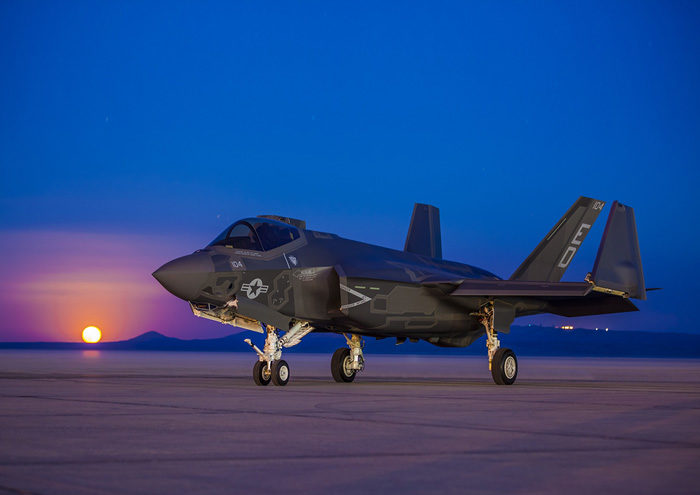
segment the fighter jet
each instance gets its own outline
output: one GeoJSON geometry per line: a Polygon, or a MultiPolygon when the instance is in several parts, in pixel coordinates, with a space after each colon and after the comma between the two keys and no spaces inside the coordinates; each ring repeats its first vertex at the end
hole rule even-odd
{"type": "Polygon", "coordinates": [[[424,204],[415,204],[403,252],[346,239],[334,234],[307,229],[304,221],[273,215],[245,218],[230,225],[203,249],[168,262],[152,274],[171,293],[188,302],[194,315],[266,335],[263,350],[246,339],[259,358],[252,370],[256,385],[287,385],[291,370],[282,356],[283,350],[299,343],[307,335],[321,331],[343,335],[348,346],[337,349],[331,359],[331,374],[336,382],[352,382],[365,365],[364,338],[395,338],[398,342],[424,340],[440,347],[467,347],[485,334],[489,367],[495,384],[512,385],[519,373],[515,352],[500,345],[499,335],[508,333],[516,317],[547,313],[569,317],[638,311],[630,299],[647,299],[633,208],[613,202],[592,271],[580,283],[560,281],[606,203],[581,196],[508,279],[502,279],[487,270],[443,259],[438,207],[424,204]]]}

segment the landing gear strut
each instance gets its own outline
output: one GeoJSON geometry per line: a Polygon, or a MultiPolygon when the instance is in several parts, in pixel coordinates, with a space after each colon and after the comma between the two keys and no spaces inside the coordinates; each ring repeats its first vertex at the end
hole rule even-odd
{"type": "Polygon", "coordinates": [[[299,343],[304,336],[314,329],[307,322],[296,322],[280,339],[278,331],[273,325],[265,325],[266,337],[265,344],[262,351],[248,339],[244,341],[250,345],[257,354],[259,359],[255,364],[253,370],[253,377],[256,385],[263,386],[269,385],[270,381],[275,385],[283,386],[288,383],[290,376],[290,369],[288,363],[281,359],[282,353],[282,349],[286,347],[291,347],[299,343]]]}
{"type": "Polygon", "coordinates": [[[479,312],[475,314],[486,330],[486,345],[488,352],[489,366],[494,382],[500,385],[512,385],[515,381],[517,377],[517,359],[514,352],[510,349],[506,348],[500,348],[500,341],[497,337],[498,334],[494,327],[494,318],[495,314],[493,301],[481,307],[479,312]]]}
{"type": "Polygon", "coordinates": [[[353,334],[349,337],[344,334],[349,348],[340,348],[335,351],[331,360],[331,369],[332,375],[335,381],[340,383],[344,383],[352,382],[355,378],[356,374],[364,369],[364,359],[362,351],[363,343],[361,338],[357,335],[353,334]]]}

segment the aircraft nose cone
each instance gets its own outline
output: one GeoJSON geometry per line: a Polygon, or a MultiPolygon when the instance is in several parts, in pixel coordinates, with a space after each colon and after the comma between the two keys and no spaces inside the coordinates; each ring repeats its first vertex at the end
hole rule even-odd
{"type": "Polygon", "coordinates": [[[189,301],[196,299],[207,280],[209,273],[213,271],[213,264],[209,256],[200,254],[194,254],[182,257],[171,261],[158,268],[152,275],[163,287],[174,295],[182,299],[189,301]]]}

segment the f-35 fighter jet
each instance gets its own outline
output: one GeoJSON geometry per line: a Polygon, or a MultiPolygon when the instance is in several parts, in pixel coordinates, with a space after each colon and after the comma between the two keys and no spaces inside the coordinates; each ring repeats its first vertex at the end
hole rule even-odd
{"type": "Polygon", "coordinates": [[[435,206],[415,204],[403,252],[342,238],[337,235],[308,229],[304,221],[272,215],[241,219],[227,228],[206,247],[165,264],[152,274],[169,292],[188,302],[195,315],[266,335],[263,350],[246,339],[258,356],[252,374],[257,385],[286,385],[290,376],[289,365],[281,359],[283,349],[293,346],[311,332],[333,332],[345,336],[348,345],[333,353],[330,370],[336,382],[351,382],[364,367],[363,337],[396,338],[397,343],[422,339],[438,346],[467,347],[485,333],[489,367],[496,384],[509,385],[515,382],[519,367],[513,350],[500,347],[499,333],[508,333],[515,317],[546,313],[569,317],[637,311],[630,298],[647,299],[633,209],[614,201],[592,271],[581,283],[560,281],[605,203],[583,196],[575,202],[507,281],[481,268],[442,259],[439,211],[435,206]]]}

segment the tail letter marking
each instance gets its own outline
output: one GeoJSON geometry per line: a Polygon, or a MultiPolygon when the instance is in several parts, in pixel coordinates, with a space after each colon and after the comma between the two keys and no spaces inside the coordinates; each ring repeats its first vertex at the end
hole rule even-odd
{"type": "Polygon", "coordinates": [[[559,263],[558,262],[558,267],[563,268],[567,268],[574,256],[582,242],[582,239],[579,238],[586,235],[591,226],[590,224],[582,223],[577,232],[571,241],[571,245],[568,246],[561,259],[559,263]],[[587,229],[584,234],[583,229],[587,229]]]}

